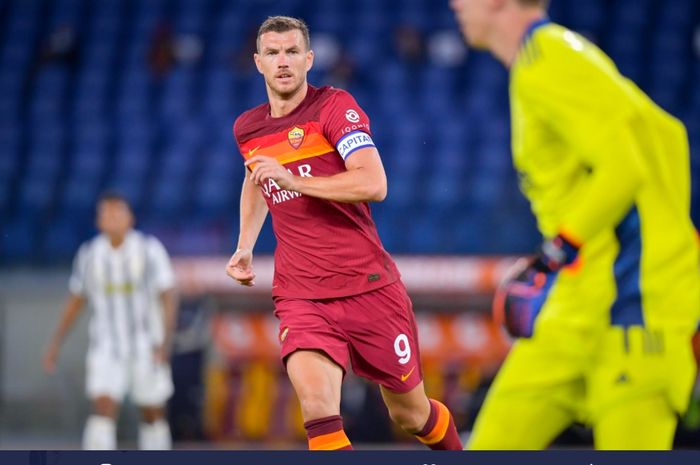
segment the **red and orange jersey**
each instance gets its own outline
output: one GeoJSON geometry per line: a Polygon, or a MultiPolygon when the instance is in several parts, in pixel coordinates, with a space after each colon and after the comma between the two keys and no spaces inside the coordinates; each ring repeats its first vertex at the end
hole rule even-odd
{"type": "MultiPolygon", "coordinates": [[[[392,259],[382,246],[367,203],[341,203],[305,196],[299,193],[282,189],[272,180],[268,179],[261,186],[262,193],[270,209],[277,243],[273,287],[273,296],[313,299],[332,298],[353,295],[382,287],[398,279],[399,273],[392,259]]],[[[272,117],[267,102],[244,113],[234,123],[234,134],[242,156],[246,160],[255,155],[273,156],[293,174],[299,176],[332,176],[346,170],[344,160],[359,148],[374,146],[371,136],[369,119],[349,93],[330,87],[316,88],[310,85],[305,99],[290,114],[277,118],[272,117]]]]}
{"type": "Polygon", "coordinates": [[[274,157],[283,165],[331,153],[336,150],[323,135],[319,123],[312,121],[305,124],[294,126],[287,132],[283,131],[251,139],[241,146],[241,153],[246,160],[250,158],[257,153],[274,157]]]}

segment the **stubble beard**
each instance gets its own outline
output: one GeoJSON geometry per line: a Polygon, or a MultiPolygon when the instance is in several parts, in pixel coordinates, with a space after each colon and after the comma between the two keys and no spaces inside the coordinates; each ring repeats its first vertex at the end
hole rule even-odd
{"type": "Polygon", "coordinates": [[[268,82],[267,84],[274,94],[280,98],[286,100],[290,99],[300,91],[306,80],[302,80],[299,82],[292,88],[288,90],[283,90],[274,84],[274,77],[272,78],[273,82],[272,83],[268,82]]]}

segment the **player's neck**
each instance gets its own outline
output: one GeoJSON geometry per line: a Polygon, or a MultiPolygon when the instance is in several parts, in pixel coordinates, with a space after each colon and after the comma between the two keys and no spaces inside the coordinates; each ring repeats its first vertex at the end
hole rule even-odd
{"type": "Polygon", "coordinates": [[[270,106],[270,116],[277,118],[282,117],[290,113],[301,104],[308,92],[308,83],[304,82],[294,94],[286,96],[275,95],[272,91],[268,89],[268,94],[270,106]]]}
{"type": "Polygon", "coordinates": [[[500,17],[495,26],[490,48],[494,56],[508,68],[512,66],[518,54],[524,38],[530,26],[536,21],[546,17],[546,12],[540,8],[525,8],[514,6],[506,11],[500,17]]]}
{"type": "Polygon", "coordinates": [[[108,236],[108,238],[112,247],[112,248],[117,249],[124,243],[126,238],[126,234],[122,234],[118,235],[112,235],[108,236]]]}

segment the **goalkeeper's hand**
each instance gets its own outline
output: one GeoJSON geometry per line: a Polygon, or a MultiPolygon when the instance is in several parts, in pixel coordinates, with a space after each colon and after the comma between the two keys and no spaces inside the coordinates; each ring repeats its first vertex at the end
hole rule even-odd
{"type": "Polygon", "coordinates": [[[544,243],[539,252],[534,258],[521,258],[510,269],[496,291],[493,303],[493,311],[495,322],[504,325],[510,335],[514,337],[531,337],[533,333],[535,320],[543,306],[549,291],[560,269],[573,263],[576,259],[579,247],[560,235],[544,243]]]}

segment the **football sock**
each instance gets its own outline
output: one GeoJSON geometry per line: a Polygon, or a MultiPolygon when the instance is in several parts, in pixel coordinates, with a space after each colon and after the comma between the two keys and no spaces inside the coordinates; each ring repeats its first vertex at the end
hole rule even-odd
{"type": "Polygon", "coordinates": [[[106,416],[92,415],[87,419],[83,434],[82,445],[84,450],[114,450],[116,447],[116,425],[114,420],[106,416]]]}
{"type": "Polygon", "coordinates": [[[334,415],[309,421],[304,423],[304,427],[307,431],[308,445],[309,450],[352,450],[351,444],[343,429],[342,417],[339,415],[334,415]]]}
{"type": "Polygon", "coordinates": [[[163,419],[159,419],[154,422],[149,424],[149,423],[142,422],[139,427],[138,444],[140,450],[169,450],[172,446],[172,442],[170,430],[168,423],[163,419]]]}
{"type": "Polygon", "coordinates": [[[426,445],[431,449],[436,450],[462,450],[463,448],[451,414],[446,406],[437,400],[430,399],[431,410],[427,422],[421,431],[415,435],[419,441],[426,445]]]}

